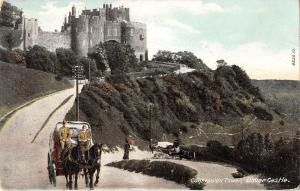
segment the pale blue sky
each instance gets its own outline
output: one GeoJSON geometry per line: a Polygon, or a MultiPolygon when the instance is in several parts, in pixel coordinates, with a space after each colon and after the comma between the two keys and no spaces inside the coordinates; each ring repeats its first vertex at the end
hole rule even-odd
{"type": "Polygon", "coordinates": [[[8,1],[24,9],[25,16],[38,18],[41,26],[43,30],[50,30],[59,29],[63,21],[64,14],[67,14],[68,9],[75,3],[79,10],[85,7],[89,8],[95,8],[102,7],[102,3],[111,3],[118,6],[123,5],[130,8],[132,20],[148,23],[148,45],[150,54],[156,53],[158,49],[166,49],[174,51],[183,50],[189,50],[194,52],[198,56],[203,59],[206,64],[213,68],[216,66],[215,61],[218,59],[225,59],[230,64],[237,64],[245,68],[252,78],[298,79],[298,58],[296,61],[296,66],[292,66],[292,49],[296,48],[298,54],[298,39],[297,37],[299,25],[298,0],[190,0],[188,1],[170,0],[87,0],[10,0],[8,1]]]}

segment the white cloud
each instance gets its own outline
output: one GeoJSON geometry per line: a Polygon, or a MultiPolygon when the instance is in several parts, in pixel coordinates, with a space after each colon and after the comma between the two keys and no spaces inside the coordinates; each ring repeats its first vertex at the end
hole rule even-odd
{"type": "MultiPolygon", "coordinates": [[[[216,60],[220,59],[224,59],[229,64],[235,64],[241,66],[248,73],[251,78],[256,79],[288,79],[297,80],[299,76],[299,68],[292,65],[292,49],[272,50],[268,49],[266,45],[257,41],[252,43],[242,44],[235,48],[225,48],[222,44],[216,43],[203,43],[198,50],[194,50],[197,55],[211,68],[216,68],[216,60]]],[[[295,56],[296,58],[296,63],[298,63],[298,51],[295,56]]]]}
{"type": "Polygon", "coordinates": [[[165,25],[169,27],[174,27],[178,29],[182,30],[186,32],[193,33],[200,33],[200,31],[196,29],[192,26],[178,21],[174,19],[165,19],[164,22],[165,25]]]}
{"type": "Polygon", "coordinates": [[[54,29],[56,29],[60,31],[62,24],[63,24],[65,15],[68,16],[69,11],[71,11],[72,6],[75,5],[77,10],[77,15],[81,12],[84,7],[84,3],[79,1],[74,1],[70,2],[67,6],[61,7],[57,5],[57,1],[53,0],[47,0],[45,5],[42,5],[40,10],[38,12],[30,11],[26,11],[25,16],[29,17],[36,18],[38,19],[39,25],[44,31],[54,31],[54,29]]]}
{"type": "Polygon", "coordinates": [[[199,0],[188,0],[184,1],[178,0],[165,0],[161,1],[155,0],[146,0],[148,1],[140,0],[119,0],[113,3],[120,6],[123,5],[130,8],[131,13],[131,17],[135,20],[141,20],[146,21],[156,19],[160,20],[164,19],[164,17],[182,13],[186,13],[194,15],[201,15],[213,13],[219,13],[224,11],[224,8],[218,4],[214,3],[205,3],[199,0]]]}

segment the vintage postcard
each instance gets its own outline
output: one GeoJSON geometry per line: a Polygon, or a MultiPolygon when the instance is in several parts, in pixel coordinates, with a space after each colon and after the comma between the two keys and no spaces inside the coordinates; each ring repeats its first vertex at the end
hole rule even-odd
{"type": "Polygon", "coordinates": [[[299,14],[300,2],[296,0],[103,0],[0,0],[0,190],[97,190],[101,189],[174,190],[235,190],[300,189],[300,123],[299,14]]]}

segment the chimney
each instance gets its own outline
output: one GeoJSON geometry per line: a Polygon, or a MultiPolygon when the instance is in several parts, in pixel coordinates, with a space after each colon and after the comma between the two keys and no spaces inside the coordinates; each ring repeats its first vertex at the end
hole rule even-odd
{"type": "Polygon", "coordinates": [[[110,9],[112,9],[112,4],[110,4],[110,9]]]}
{"type": "Polygon", "coordinates": [[[64,23],[67,24],[67,18],[65,14],[64,23]]]}
{"type": "Polygon", "coordinates": [[[106,8],[105,4],[103,4],[103,8],[106,8]]]}

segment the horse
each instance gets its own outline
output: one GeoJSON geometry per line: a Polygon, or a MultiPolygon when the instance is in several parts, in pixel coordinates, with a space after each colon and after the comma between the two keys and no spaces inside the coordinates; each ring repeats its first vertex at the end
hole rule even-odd
{"type": "Polygon", "coordinates": [[[90,189],[94,189],[94,186],[98,186],[97,185],[99,181],[99,176],[101,165],[102,146],[102,144],[97,144],[96,142],[87,152],[86,150],[85,155],[87,163],[87,168],[84,169],[85,181],[85,183],[88,188],[89,185],[90,189]],[[96,179],[93,185],[93,177],[95,172],[97,172],[96,175],[96,179]],[[88,176],[89,174],[89,178],[88,180],[88,176]]]}
{"type": "Polygon", "coordinates": [[[78,175],[82,168],[82,164],[84,163],[84,151],[83,153],[81,149],[78,145],[72,148],[66,148],[66,150],[62,155],[62,162],[63,170],[66,180],[66,187],[70,189],[71,191],[73,184],[72,186],[73,181],[72,179],[72,175],[75,175],[75,179],[74,186],[75,189],[78,189],[78,183],[77,185],[78,175]],[[69,177],[69,181],[68,179],[69,177]]]}

